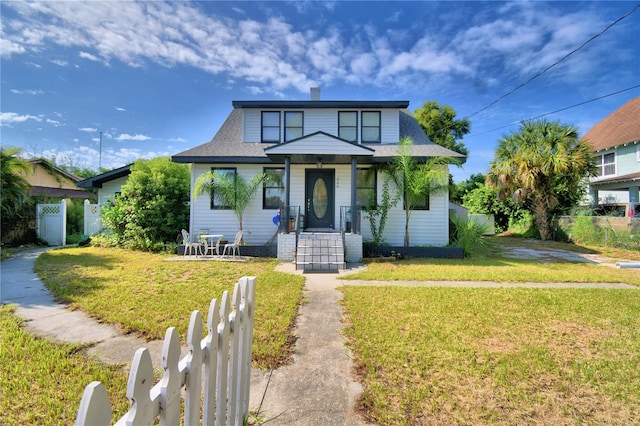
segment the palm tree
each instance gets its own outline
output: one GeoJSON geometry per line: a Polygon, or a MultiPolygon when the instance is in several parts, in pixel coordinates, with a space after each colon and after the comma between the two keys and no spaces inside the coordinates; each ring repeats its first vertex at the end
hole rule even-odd
{"type": "Polygon", "coordinates": [[[393,182],[403,196],[403,205],[405,213],[405,227],[404,246],[408,247],[410,243],[409,232],[409,224],[412,211],[423,202],[426,197],[443,193],[448,190],[449,180],[449,175],[445,166],[451,163],[457,163],[456,159],[444,157],[431,157],[420,163],[412,154],[411,149],[413,142],[410,137],[404,137],[399,141],[398,154],[384,171],[393,182]]]}
{"type": "Polygon", "coordinates": [[[0,172],[1,176],[0,189],[0,201],[1,211],[3,218],[14,217],[20,206],[30,199],[29,191],[31,187],[25,177],[26,173],[31,170],[31,164],[26,160],[19,157],[20,149],[16,148],[0,148],[0,172]]]}
{"type": "Polygon", "coordinates": [[[518,201],[524,202],[532,212],[542,240],[552,239],[552,224],[558,208],[563,207],[559,199],[564,195],[566,202],[575,204],[578,200],[570,194],[581,194],[580,189],[584,178],[594,173],[594,166],[590,148],[586,141],[579,139],[577,129],[573,126],[562,124],[558,121],[550,122],[543,120],[522,122],[519,132],[504,137],[500,141],[486,181],[488,186],[500,188],[499,195],[502,199],[508,195],[512,196],[518,201]]]}
{"type": "Polygon", "coordinates": [[[221,203],[233,209],[237,217],[238,221],[239,230],[243,230],[243,216],[246,208],[260,187],[265,183],[270,183],[281,184],[281,178],[273,173],[263,172],[256,175],[247,183],[237,172],[231,173],[222,173],[215,170],[204,173],[197,178],[194,187],[194,198],[201,194],[214,194],[219,199],[221,203]]]}

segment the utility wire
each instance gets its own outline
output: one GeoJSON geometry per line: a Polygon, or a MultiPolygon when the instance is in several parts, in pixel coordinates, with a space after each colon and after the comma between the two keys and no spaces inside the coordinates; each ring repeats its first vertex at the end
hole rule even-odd
{"type": "MultiPolygon", "coordinates": [[[[550,112],[546,113],[527,119],[528,120],[533,120],[537,119],[553,114],[570,109],[603,99],[612,96],[631,90],[638,88],[640,88],[640,84],[634,86],[614,92],[591,99],[566,107],[550,112]]],[[[519,123],[520,121],[516,122],[513,122],[507,125],[502,126],[489,130],[484,131],[470,136],[478,136],[496,131],[501,129],[506,128],[519,123]]]]}
{"type": "Polygon", "coordinates": [[[528,84],[562,62],[569,57],[603,34],[615,25],[636,11],[640,6],[638,3],[636,6],[624,15],[613,22],[597,34],[592,37],[551,65],[534,75],[525,82],[503,95],[484,107],[468,116],[465,118],[470,118],[491,107],[500,101],[528,84]]]}

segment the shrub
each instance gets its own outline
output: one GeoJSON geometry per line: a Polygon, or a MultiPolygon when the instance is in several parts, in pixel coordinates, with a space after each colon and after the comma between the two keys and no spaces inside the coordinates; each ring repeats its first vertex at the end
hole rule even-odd
{"type": "Polygon", "coordinates": [[[454,215],[450,220],[453,232],[450,235],[450,244],[462,248],[465,257],[469,257],[474,253],[487,247],[488,243],[484,236],[487,231],[487,226],[476,222],[472,220],[465,220],[461,219],[454,215]]]}

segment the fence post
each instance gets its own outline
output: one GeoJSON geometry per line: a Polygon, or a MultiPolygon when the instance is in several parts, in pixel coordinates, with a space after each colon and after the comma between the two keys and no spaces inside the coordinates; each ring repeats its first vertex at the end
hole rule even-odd
{"type": "Polygon", "coordinates": [[[221,303],[220,322],[217,327],[218,348],[217,355],[217,380],[216,387],[217,391],[216,410],[216,425],[224,425],[227,417],[227,391],[229,348],[229,310],[229,292],[224,290],[221,303]]]}
{"type": "Polygon", "coordinates": [[[199,311],[193,311],[190,318],[187,338],[187,342],[189,349],[189,353],[184,359],[186,379],[185,406],[184,414],[185,412],[184,425],[194,425],[200,423],[200,409],[201,403],[200,399],[201,393],[202,351],[201,344],[203,327],[202,324],[202,318],[199,311]]]}
{"type": "Polygon", "coordinates": [[[62,246],[66,246],[66,222],[67,214],[66,199],[62,199],[60,203],[61,225],[61,236],[62,246]]]}
{"type": "Polygon", "coordinates": [[[204,373],[205,377],[204,396],[203,425],[210,426],[214,425],[216,409],[216,398],[217,396],[215,392],[217,380],[217,369],[218,357],[217,357],[219,342],[217,330],[217,326],[220,316],[218,301],[214,298],[210,304],[207,322],[208,333],[205,339],[204,345],[205,369],[204,373]]]}

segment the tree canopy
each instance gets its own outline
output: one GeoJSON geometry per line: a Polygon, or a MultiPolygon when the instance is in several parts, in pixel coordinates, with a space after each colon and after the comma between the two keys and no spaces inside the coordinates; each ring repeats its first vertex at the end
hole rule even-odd
{"type": "Polygon", "coordinates": [[[26,160],[20,157],[21,150],[18,148],[8,148],[0,147],[0,172],[1,176],[0,187],[0,207],[1,223],[3,236],[9,234],[16,225],[18,221],[24,217],[28,209],[32,207],[31,197],[29,195],[31,187],[25,176],[27,172],[31,171],[31,164],[26,160]]]}
{"type": "Polygon", "coordinates": [[[456,119],[456,112],[450,105],[441,105],[435,101],[426,101],[421,108],[415,109],[414,116],[431,141],[442,146],[464,155],[468,156],[468,150],[461,140],[465,134],[469,133],[471,124],[469,119],[456,119]]]}
{"type": "Polygon", "coordinates": [[[490,163],[490,171],[487,176],[487,185],[499,189],[499,197],[511,197],[522,202],[533,214],[541,239],[546,240],[551,239],[553,234],[553,221],[558,214],[576,205],[584,193],[584,178],[594,173],[594,166],[590,148],[587,143],[579,138],[577,128],[555,121],[538,120],[523,122],[518,131],[504,137],[499,141],[494,160],[490,163]]]}

